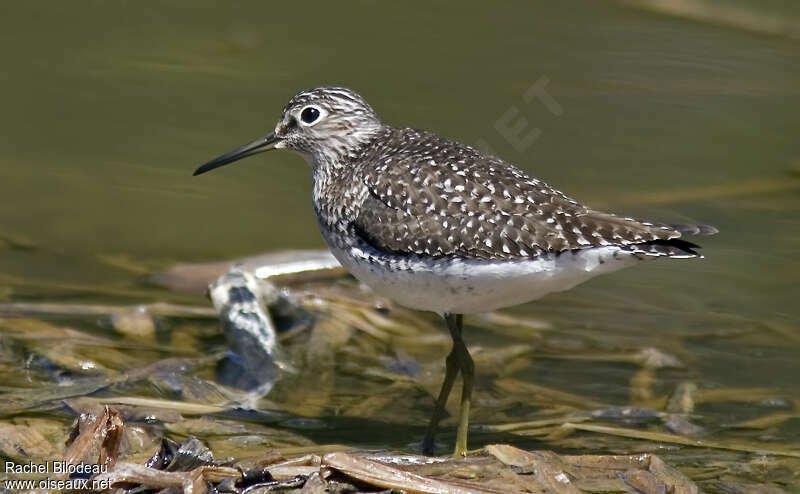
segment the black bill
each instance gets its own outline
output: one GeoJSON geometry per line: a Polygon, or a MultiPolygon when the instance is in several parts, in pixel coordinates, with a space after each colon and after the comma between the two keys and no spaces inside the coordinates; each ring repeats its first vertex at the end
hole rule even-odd
{"type": "Polygon", "coordinates": [[[272,133],[222,155],[208,162],[197,168],[193,174],[195,176],[252,155],[272,149],[278,140],[274,133],[272,133]]]}

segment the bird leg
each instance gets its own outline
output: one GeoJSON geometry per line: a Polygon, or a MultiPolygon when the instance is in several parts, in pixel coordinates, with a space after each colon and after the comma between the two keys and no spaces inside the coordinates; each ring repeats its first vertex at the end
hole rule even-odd
{"type": "Polygon", "coordinates": [[[467,441],[469,422],[469,415],[474,378],[474,363],[464,342],[461,335],[463,324],[463,315],[460,314],[456,315],[450,315],[446,320],[454,342],[453,349],[456,353],[463,384],[455,448],[454,451],[454,457],[459,458],[464,456],[467,450],[467,441]]]}
{"type": "Polygon", "coordinates": [[[444,380],[436,403],[434,411],[427,428],[425,436],[422,442],[421,447],[423,454],[430,455],[434,454],[434,438],[438,424],[444,414],[446,404],[454,382],[459,370],[458,353],[454,345],[446,359],[446,371],[444,380]]]}
{"type": "Polygon", "coordinates": [[[474,372],[474,364],[464,343],[461,334],[463,323],[463,315],[445,314],[445,320],[453,340],[453,347],[447,357],[445,378],[432,416],[422,443],[422,450],[424,454],[433,454],[434,448],[434,436],[439,422],[444,414],[447,401],[458,372],[462,373],[463,384],[455,450],[453,455],[460,458],[467,449],[467,438],[469,413],[474,372]]]}

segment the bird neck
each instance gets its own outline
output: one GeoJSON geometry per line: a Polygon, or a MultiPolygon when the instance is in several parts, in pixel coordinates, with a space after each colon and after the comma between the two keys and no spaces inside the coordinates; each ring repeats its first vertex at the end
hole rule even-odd
{"type": "Polygon", "coordinates": [[[366,193],[366,186],[361,178],[363,171],[363,159],[371,151],[386,132],[391,132],[391,127],[381,125],[368,131],[363,129],[348,135],[348,146],[327,146],[325,152],[316,152],[311,155],[312,179],[312,194],[317,220],[326,230],[340,230],[350,224],[358,212],[363,197],[366,193]]]}
{"type": "Polygon", "coordinates": [[[351,167],[371,146],[375,139],[384,132],[386,126],[380,125],[350,129],[346,133],[329,137],[326,141],[325,146],[321,146],[313,150],[309,160],[312,167],[312,172],[315,176],[319,173],[327,174],[339,172],[343,169],[351,167]]]}

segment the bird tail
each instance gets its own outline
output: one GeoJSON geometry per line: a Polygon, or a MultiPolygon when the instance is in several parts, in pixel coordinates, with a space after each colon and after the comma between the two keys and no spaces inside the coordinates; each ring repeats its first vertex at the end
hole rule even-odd
{"type": "MultiPolygon", "coordinates": [[[[695,250],[700,248],[699,245],[681,238],[672,238],[670,239],[660,239],[637,244],[630,247],[635,248],[635,253],[655,257],[667,256],[673,258],[685,258],[704,257],[695,250]]],[[[718,233],[718,229],[710,225],[678,224],[665,224],[679,233],[683,236],[704,235],[712,235],[718,233]]]]}
{"type": "Polygon", "coordinates": [[[713,235],[719,232],[719,231],[716,227],[709,225],[681,224],[666,224],[670,227],[677,231],[683,235],[713,235]]]}
{"type": "Polygon", "coordinates": [[[695,250],[701,248],[698,244],[677,238],[672,239],[656,240],[632,245],[635,254],[641,254],[652,257],[660,257],[664,256],[674,258],[691,258],[698,257],[702,258],[703,256],[695,250]]]}

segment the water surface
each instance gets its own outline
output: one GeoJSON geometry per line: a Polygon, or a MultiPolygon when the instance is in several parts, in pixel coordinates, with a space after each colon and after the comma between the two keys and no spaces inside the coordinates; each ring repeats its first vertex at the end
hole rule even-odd
{"type": "MultiPolygon", "coordinates": [[[[634,352],[651,347],[676,355],[686,366],[656,373],[655,391],[663,396],[687,379],[702,388],[767,388],[785,404],[720,402],[698,410],[704,426],[722,426],[788,407],[800,397],[800,332],[797,282],[800,271],[800,157],[796,140],[800,130],[800,46],[796,39],[661,14],[614,2],[396,3],[362,2],[350,10],[333,3],[306,4],[247,2],[224,8],[213,2],[166,2],[156,6],[88,1],[67,3],[17,3],[6,5],[1,32],[3,114],[0,124],[0,296],[7,301],[38,301],[140,303],[174,297],[142,279],[176,262],[226,259],[271,250],[324,247],[311,212],[309,171],[303,159],[287,153],[268,153],[201,177],[190,177],[196,165],[271,130],[285,101],[298,90],[322,84],[345,85],[361,92],[387,123],[425,128],[486,148],[594,207],[656,220],[714,224],[721,234],[700,240],[706,259],[654,263],[592,281],[569,292],[509,310],[508,314],[544,321],[553,328],[536,357],[512,377],[618,405],[629,404],[634,366],[613,360],[562,358],[569,354],[634,352]],[[496,128],[504,115],[525,119],[524,135],[538,128],[538,137],[528,146],[516,146],[496,128]],[[553,101],[524,97],[535,83],[545,88],[553,101]]],[[[374,416],[376,440],[359,439],[359,426],[334,428],[325,441],[408,448],[406,424],[391,423],[406,411],[423,421],[431,402],[425,394],[409,394],[397,413],[374,416]]],[[[343,374],[323,415],[336,416],[339,405],[379,391],[385,382],[369,382],[343,374]]],[[[502,348],[510,344],[537,344],[521,331],[501,333],[469,320],[468,341],[475,346],[502,348]]],[[[797,419],[763,434],[764,441],[798,446],[797,419]]],[[[500,395],[486,390],[476,406],[477,421],[501,422],[509,417],[480,412],[500,395]]],[[[774,4],[736,3],[759,14],[798,15],[774,4]]],[[[85,320],[81,330],[102,335],[109,330],[85,320]]],[[[212,337],[211,350],[225,345],[212,337]]]]}

